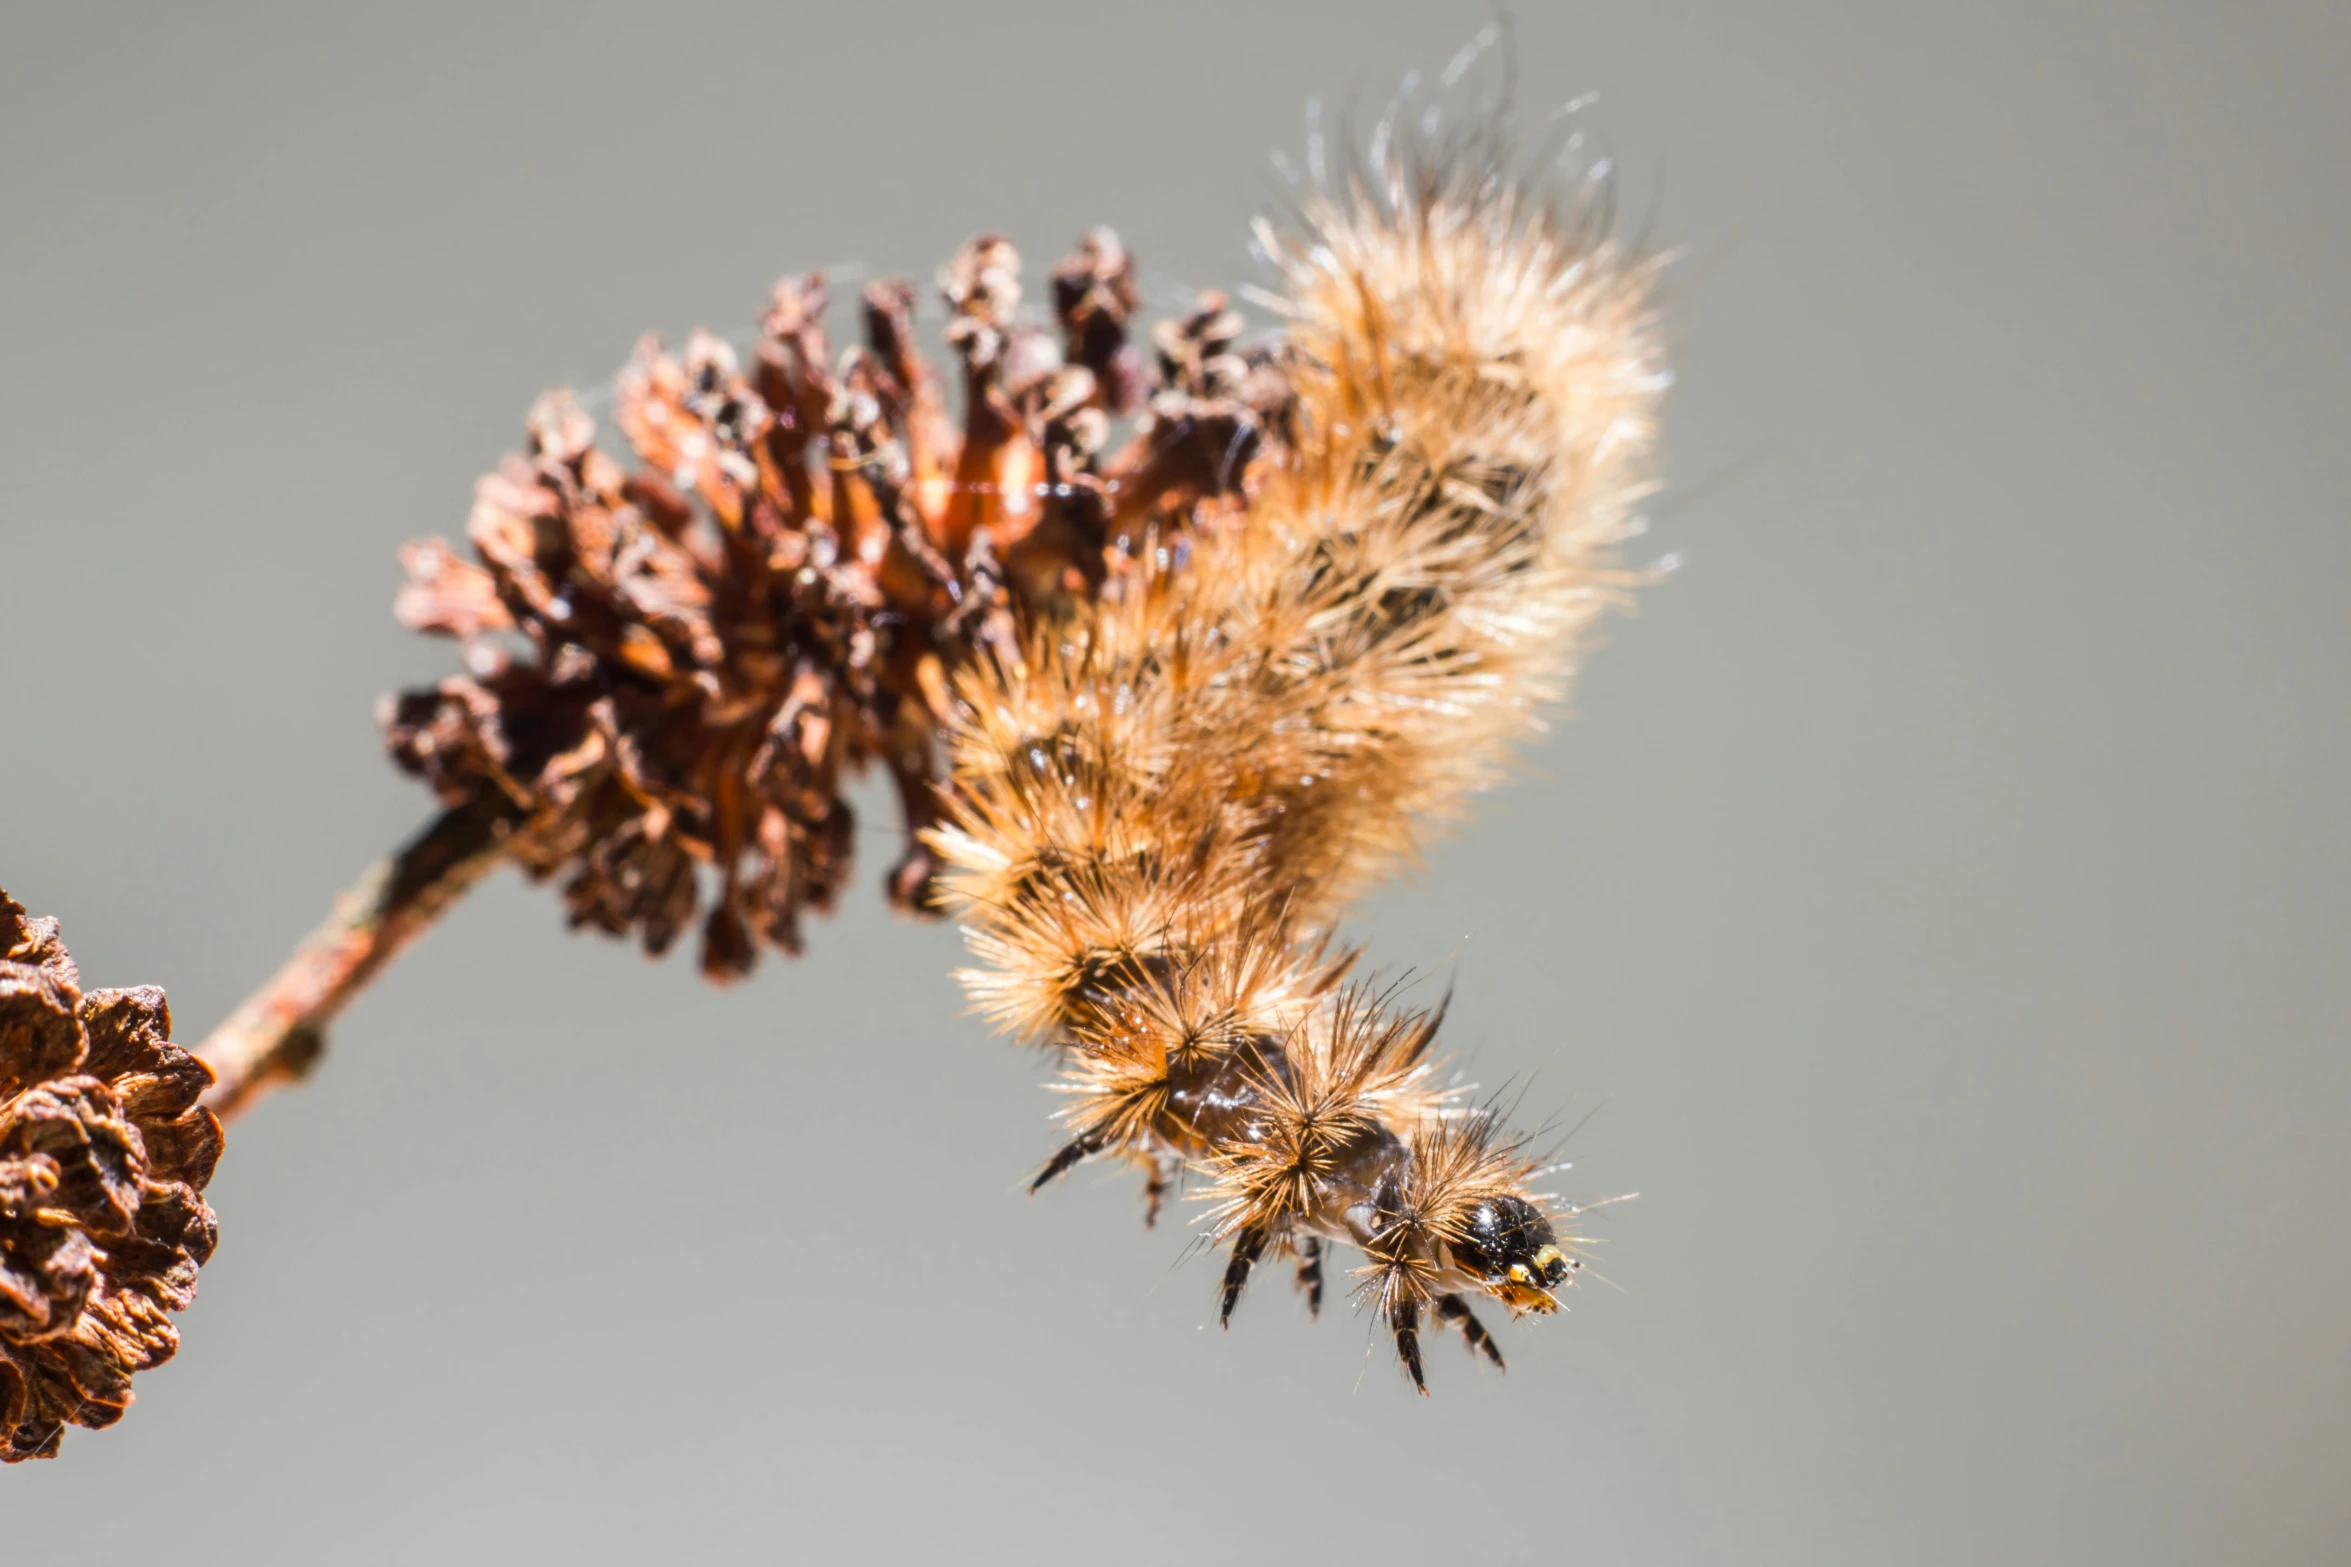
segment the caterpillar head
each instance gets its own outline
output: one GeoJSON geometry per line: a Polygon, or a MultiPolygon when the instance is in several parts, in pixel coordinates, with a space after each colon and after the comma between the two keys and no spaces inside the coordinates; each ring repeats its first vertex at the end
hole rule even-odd
{"type": "Polygon", "coordinates": [[[1514,1195],[1502,1194],[1480,1198],[1447,1241],[1456,1265],[1512,1310],[1550,1313],[1560,1306],[1555,1291],[1577,1264],[1561,1250],[1551,1222],[1533,1203],[1514,1195]]]}

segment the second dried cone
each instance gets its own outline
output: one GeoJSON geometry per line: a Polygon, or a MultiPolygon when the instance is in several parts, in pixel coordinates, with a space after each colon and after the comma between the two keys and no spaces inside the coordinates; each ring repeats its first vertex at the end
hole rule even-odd
{"type": "Polygon", "coordinates": [[[155,987],[84,992],[53,920],[30,918],[21,905],[0,892],[0,1462],[54,1457],[67,1424],[101,1429],[119,1420],[131,1402],[133,1376],[171,1358],[179,1342],[172,1315],[188,1307],[217,1236],[214,1216],[202,1196],[222,1149],[221,1124],[196,1102],[213,1077],[205,1065],[172,1043],[166,998],[155,987]]]}

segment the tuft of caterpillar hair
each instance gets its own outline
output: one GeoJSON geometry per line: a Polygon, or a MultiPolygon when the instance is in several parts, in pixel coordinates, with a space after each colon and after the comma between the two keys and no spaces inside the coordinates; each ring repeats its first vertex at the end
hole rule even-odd
{"type": "Polygon", "coordinates": [[[1378,811],[1352,806],[1319,828],[1333,835],[1314,859],[1334,872],[1333,896],[1351,892],[1411,854],[1416,838],[1496,780],[1540,709],[1562,696],[1584,639],[1605,609],[1624,606],[1641,578],[1614,554],[1655,486],[1656,412],[1669,382],[1650,302],[1657,261],[1622,249],[1604,230],[1605,193],[1565,206],[1541,181],[1510,176],[1507,142],[1494,121],[1476,118],[1451,138],[1374,135],[1384,152],[1307,195],[1289,225],[1260,220],[1258,245],[1284,272],[1287,356],[1298,424],[1295,458],[1265,510],[1293,513],[1312,537],[1302,564],[1335,580],[1321,623],[1331,631],[1332,734],[1356,738],[1348,772],[1377,782],[1378,811]]]}
{"type": "Polygon", "coordinates": [[[1016,660],[984,661],[962,675],[951,739],[957,801],[930,838],[978,964],[963,976],[978,1011],[1060,1052],[1067,1138],[1031,1190],[1089,1156],[1124,1157],[1147,1170],[1153,1212],[1173,1170],[1205,1178],[1210,1241],[1228,1248],[1219,1317],[1228,1319],[1257,1261],[1286,1252],[1315,1304],[1326,1245],[1345,1241],[1366,1253],[1359,1292],[1392,1331],[1401,1364],[1425,1392],[1418,1333],[1431,1312],[1500,1363],[1469,1296],[1547,1313],[1578,1265],[1576,1237],[1558,1234],[1515,1136],[1431,1081],[1436,1020],[1345,979],[1353,954],[1331,947],[1331,922],[1355,891],[1413,856],[1426,833],[1499,776],[1542,705],[1560,696],[1594,620],[1638,581],[1612,554],[1650,482],[1656,406],[1667,383],[1647,302],[1654,265],[1611,242],[1589,205],[1555,203],[1512,174],[1485,124],[1447,142],[1390,136],[1258,237],[1286,279],[1284,364],[1296,401],[1241,480],[1246,508],[1185,534],[1146,532],[1095,601],[1039,628],[1016,660]]]}

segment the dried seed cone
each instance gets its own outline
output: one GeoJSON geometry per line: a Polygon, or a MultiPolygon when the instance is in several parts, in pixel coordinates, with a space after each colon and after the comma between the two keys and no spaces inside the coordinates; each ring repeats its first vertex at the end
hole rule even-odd
{"type": "Polygon", "coordinates": [[[171,1043],[168,1007],[159,988],[84,992],[53,920],[27,918],[24,908],[0,892],[0,1425],[6,1462],[55,1456],[66,1424],[102,1429],[118,1420],[131,1402],[133,1376],[172,1357],[179,1340],[170,1314],[187,1308],[216,1239],[215,1217],[201,1196],[223,1147],[219,1121],[196,1102],[213,1077],[203,1063],[171,1043]]]}
{"type": "Polygon", "coordinates": [[[878,282],[862,295],[863,344],[833,357],[822,327],[826,291],[816,275],[779,283],[748,366],[723,342],[699,333],[675,356],[648,339],[618,383],[616,421],[640,461],[631,468],[601,448],[593,421],[565,394],[546,397],[531,416],[529,449],[481,482],[468,528],[473,561],[438,539],[409,546],[398,614],[411,627],[464,641],[470,673],[387,700],[381,715],[392,757],[455,807],[492,806],[512,819],[506,849],[534,877],[559,878],[572,923],[639,938],[656,955],[700,919],[704,971],[721,980],[749,971],[762,945],[799,951],[801,915],[830,908],[849,874],[856,831],[844,784],[876,762],[893,776],[907,837],[888,889],[902,910],[930,911],[937,860],[918,835],[939,818],[947,778],[938,732],[954,675],[982,648],[1011,659],[1028,624],[1095,593],[1136,530],[1185,523],[1231,498],[1260,424],[1287,390],[1229,353],[1216,309],[1160,335],[1169,384],[1119,453],[1106,453],[1111,416],[1131,412],[1158,384],[1127,338],[1133,265],[1114,234],[1098,229],[1053,274],[1059,336],[1020,318],[1019,256],[1000,236],[975,238],[939,274],[964,403],[959,430],[944,412],[938,378],[914,349],[912,285],[878,282]]]}

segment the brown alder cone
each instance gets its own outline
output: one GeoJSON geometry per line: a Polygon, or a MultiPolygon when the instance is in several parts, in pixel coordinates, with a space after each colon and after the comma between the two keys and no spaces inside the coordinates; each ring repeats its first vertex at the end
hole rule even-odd
{"type": "Polygon", "coordinates": [[[902,911],[930,912],[937,861],[919,835],[940,818],[947,777],[938,736],[956,672],[981,648],[1013,661],[1033,620],[1094,593],[1144,532],[1238,500],[1246,467],[1278,428],[1289,393],[1273,364],[1232,352],[1240,324],[1214,295],[1189,319],[1160,326],[1157,378],[1126,339],[1136,297],[1131,260],[1114,233],[1095,229],[1053,273],[1052,304],[1062,340],[1020,318],[1019,256],[1001,236],[975,238],[939,273],[962,384],[961,430],[944,413],[938,379],[913,348],[913,286],[886,280],[862,292],[863,344],[833,357],[821,325],[827,294],[819,274],[779,283],[746,366],[724,342],[699,333],[675,356],[647,338],[617,385],[615,420],[640,461],[632,469],[598,446],[595,424],[567,394],[550,394],[531,413],[529,450],[481,481],[468,529],[475,561],[436,539],[407,547],[403,623],[465,642],[469,673],[386,700],[381,715],[392,757],[453,806],[499,816],[505,851],[536,879],[559,878],[571,923],[636,936],[657,955],[699,916],[704,973],[723,981],[750,971],[762,943],[797,953],[802,912],[829,910],[850,871],[856,829],[843,782],[878,761],[894,778],[906,836],[888,891],[902,911]],[[1111,419],[1142,407],[1132,439],[1106,457],[1111,419]]]}
{"type": "Polygon", "coordinates": [[[66,1424],[102,1429],[119,1419],[132,1400],[133,1375],[171,1358],[179,1339],[169,1314],[187,1308],[216,1239],[214,1215],[201,1196],[222,1150],[221,1123],[196,1102],[213,1077],[204,1064],[172,1043],[166,998],[156,987],[84,992],[53,920],[28,918],[23,907],[0,892],[0,1435],[0,1461],[54,1457],[66,1424]]]}

